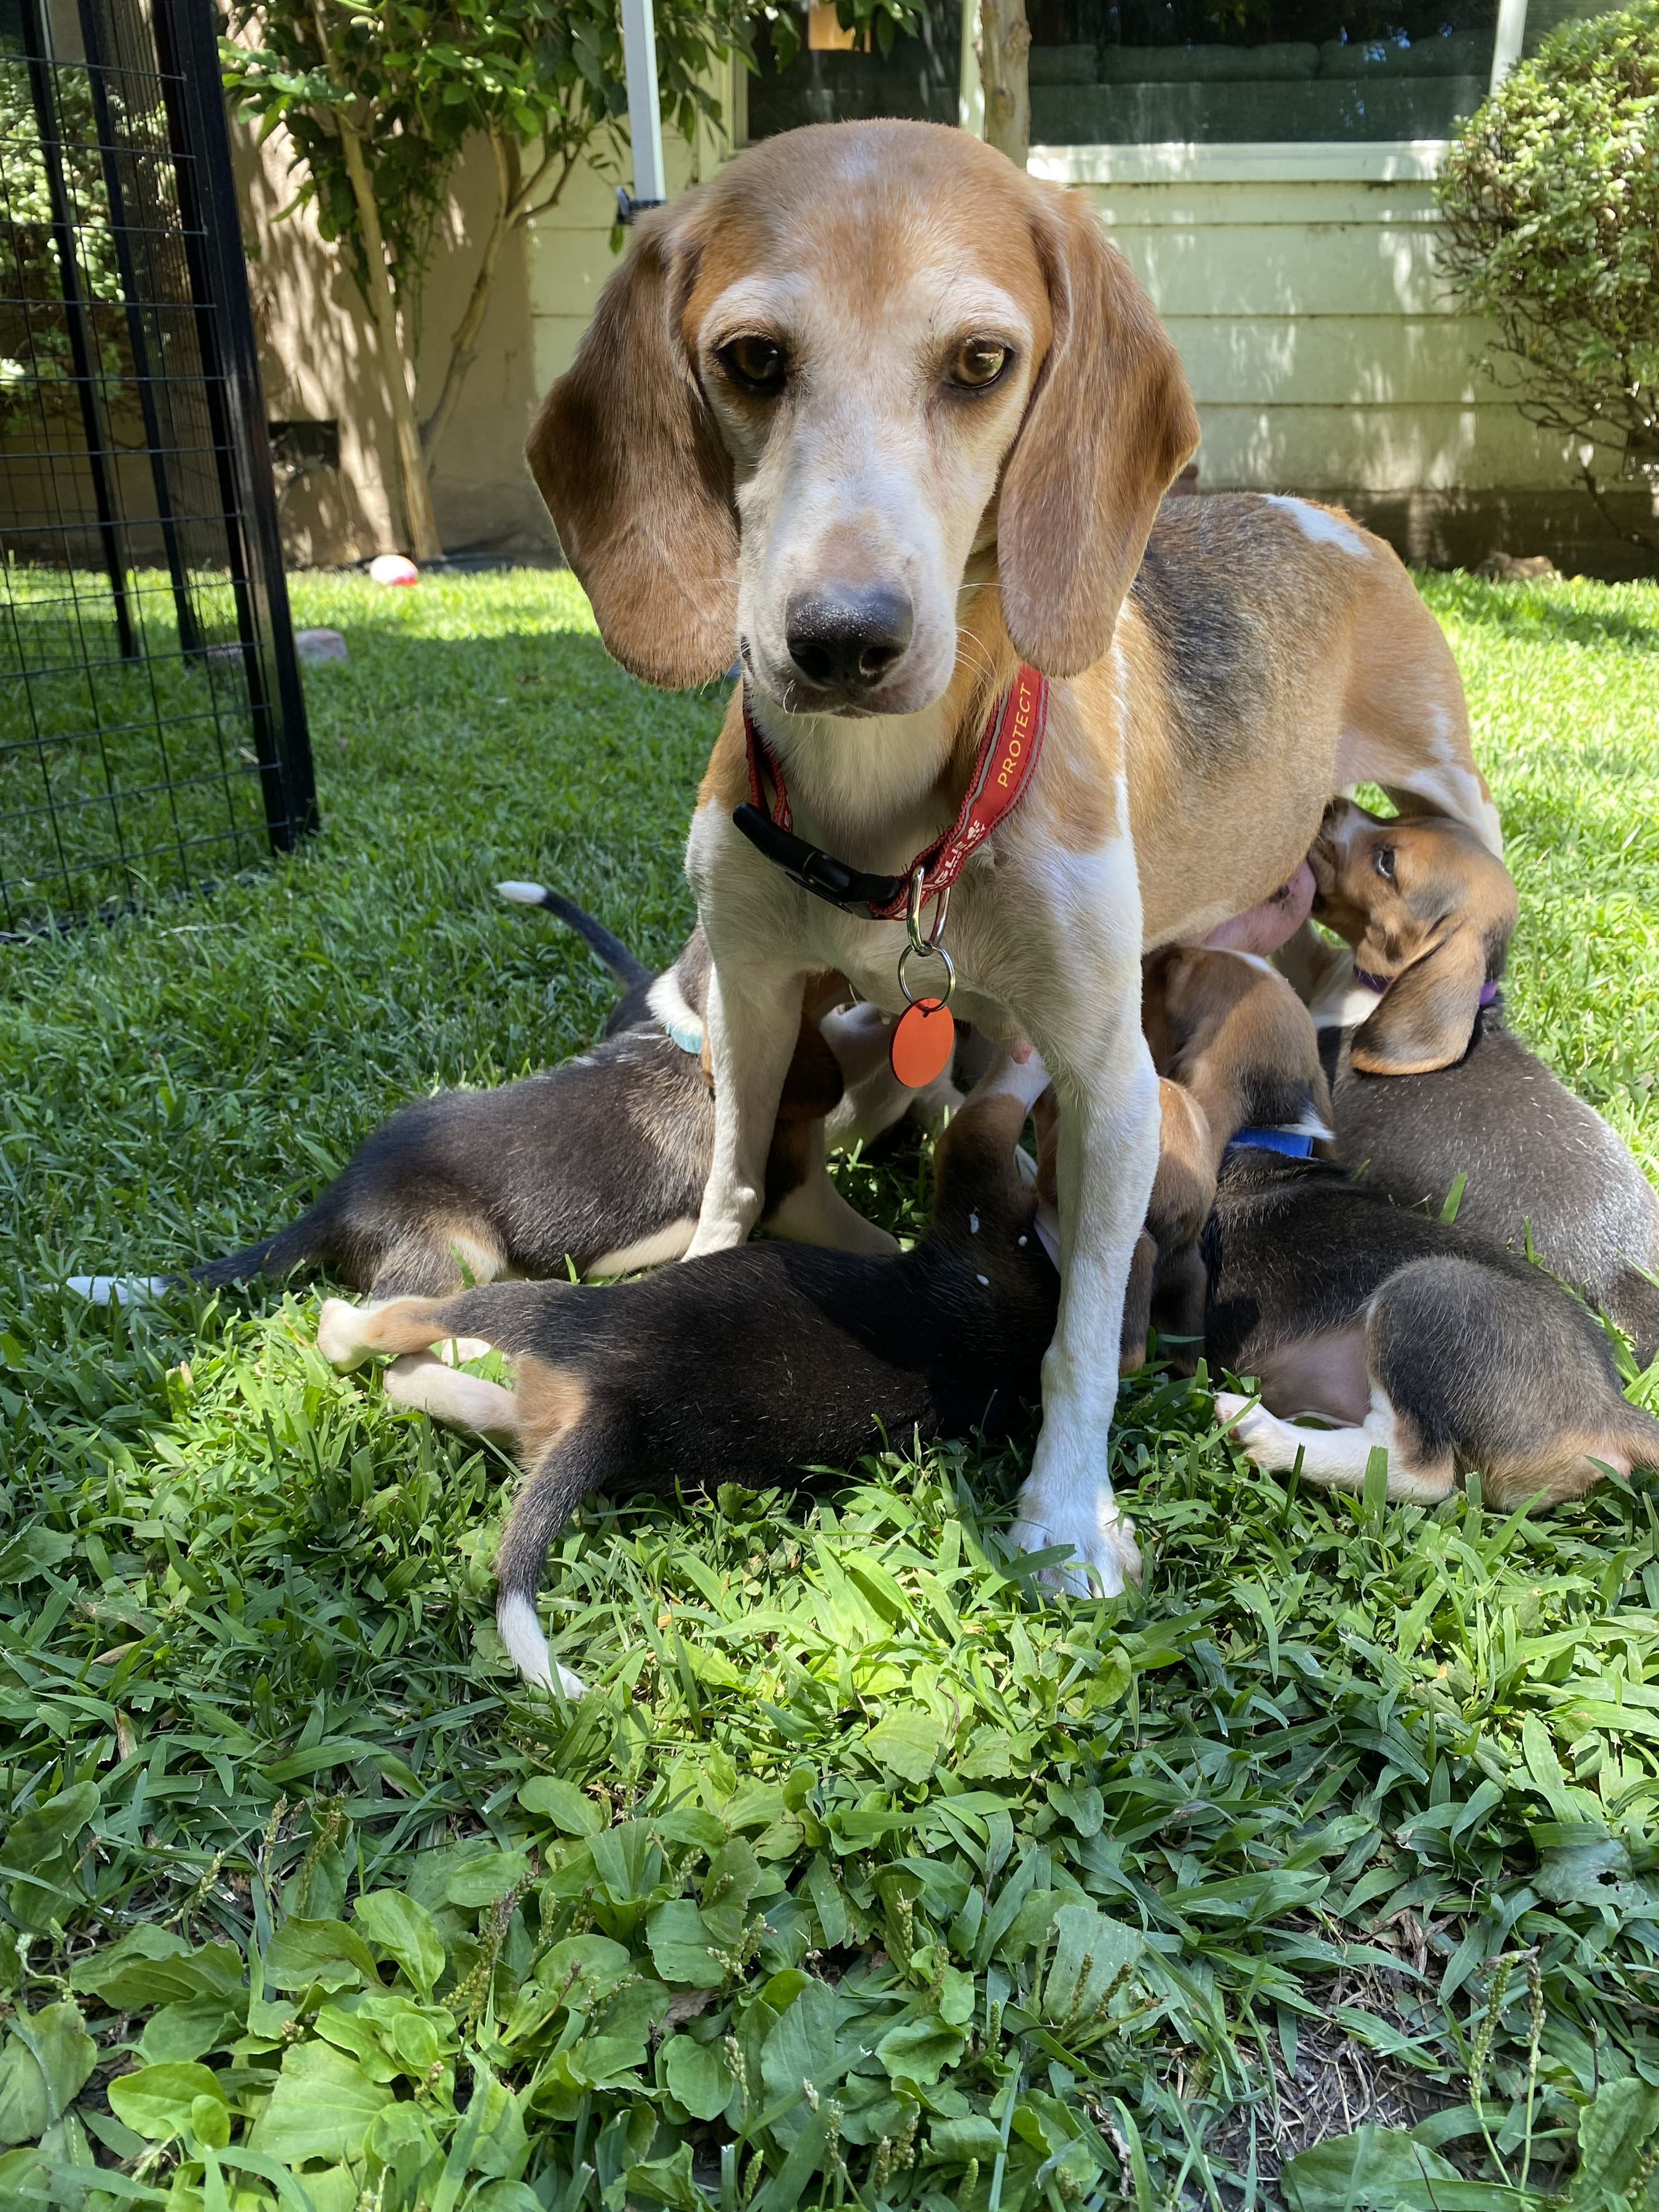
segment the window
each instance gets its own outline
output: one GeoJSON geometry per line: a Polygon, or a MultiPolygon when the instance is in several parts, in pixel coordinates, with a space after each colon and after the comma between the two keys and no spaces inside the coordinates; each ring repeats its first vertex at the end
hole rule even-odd
{"type": "Polygon", "coordinates": [[[896,38],[890,54],[858,50],[839,27],[833,5],[821,3],[799,8],[799,51],[781,72],[775,64],[766,26],[757,25],[757,52],[760,73],[747,78],[747,137],[751,141],[810,123],[892,117],[958,123],[961,15],[960,0],[934,0],[924,15],[920,36],[896,38]]]}
{"type": "Polygon", "coordinates": [[[1032,142],[1037,145],[1443,139],[1486,98],[1492,69],[1498,0],[1028,0],[1032,142]]]}

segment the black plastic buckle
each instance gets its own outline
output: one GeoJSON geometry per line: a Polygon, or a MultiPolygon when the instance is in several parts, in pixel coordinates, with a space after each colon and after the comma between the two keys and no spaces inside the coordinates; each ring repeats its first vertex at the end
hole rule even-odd
{"type": "Polygon", "coordinates": [[[765,812],[747,801],[733,811],[732,822],[758,851],[803,889],[845,911],[862,908],[870,919],[880,908],[891,906],[904,896],[905,878],[896,877],[879,877],[858,871],[773,823],[765,812]]]}
{"type": "Polygon", "coordinates": [[[630,227],[640,214],[666,204],[659,199],[637,199],[631,197],[625,187],[618,185],[616,190],[618,223],[623,227],[630,227]]]}

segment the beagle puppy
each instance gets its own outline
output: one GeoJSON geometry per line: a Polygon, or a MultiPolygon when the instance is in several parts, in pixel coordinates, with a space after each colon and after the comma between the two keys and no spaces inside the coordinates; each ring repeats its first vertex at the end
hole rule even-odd
{"type": "MultiPolygon", "coordinates": [[[[1449,1496],[1462,1473],[1479,1470],[1487,1501],[1504,1511],[1531,1500],[1551,1504],[1583,1494],[1607,1471],[1659,1467],[1659,1422],[1624,1399],[1601,1328],[1547,1273],[1468,1227],[1402,1208],[1334,1163],[1297,1155],[1283,1128],[1235,1127],[1218,1164],[1215,1203],[1202,1238],[1207,1281],[1203,1340],[1209,1364],[1258,1380],[1261,1400],[1218,1391],[1216,1413],[1257,1467],[1302,1474],[1324,1486],[1360,1492],[1373,1449],[1387,1451],[1389,1499],[1431,1504],[1449,1496]],[[1291,1425],[1304,1415],[1329,1425],[1318,1430],[1291,1425]]],[[[1241,995],[1213,951],[1169,954],[1160,980],[1164,998],[1187,1008],[1189,1066],[1218,1048],[1233,1057],[1237,1012],[1249,1007],[1265,1045],[1273,1032],[1260,1014],[1270,995],[1279,1001],[1272,1028],[1304,1037],[1284,1071],[1295,1096],[1312,1048],[1311,1021],[1287,984],[1264,964],[1257,991],[1241,995]]]]}
{"type": "Polygon", "coordinates": [[[1063,1108],[1058,1163],[1062,1301],[1043,1376],[1044,1425],[1019,1511],[1023,1545],[1071,1547],[1071,1586],[1117,1591],[1139,1559],[1106,1475],[1123,1298],[1157,1165],[1158,1090],[1139,1024],[1142,950],[1202,939],[1294,877],[1333,792],[1368,778],[1458,817],[1496,848],[1498,819],[1471,754],[1463,693],[1449,647],[1394,553],[1342,514],[1297,499],[1246,495],[1158,503],[1196,445],[1199,427],[1176,352],[1085,199],[1031,179],[968,133],[928,124],[884,121],[811,127],[769,138],[635,227],[569,371],[550,389],[527,447],[532,468],[611,652],[633,672],[660,685],[700,684],[742,666],[690,826],[687,866],[714,966],[708,1006],[717,1107],[714,1158],[690,1256],[741,1243],[764,1209],[766,1152],[798,1026],[801,976],[827,968],[891,1014],[946,970],[908,944],[941,936],[955,972],[954,1012],[1006,1046],[1029,1038],[1052,1071],[1063,1108]]]}
{"type": "MultiPolygon", "coordinates": [[[[331,1299],[319,1316],[319,1349],[342,1370],[381,1352],[404,1355],[386,1372],[387,1395],[465,1426],[514,1439],[526,1474],[495,1559],[498,1629],[526,1679],[546,1685],[556,1673],[536,1614],[535,1595],[549,1544],[575,1506],[593,1490],[683,1480],[762,1483],[822,1462],[848,1466],[872,1449],[999,1426],[1038,1392],[1040,1362],[1053,1330],[1060,1282],[1033,1230],[1036,1203],[1016,1169],[1015,1144],[1046,1073],[1034,1055],[988,1076],[940,1138],[934,1156],[934,1220],[927,1236],[901,1256],[877,1257],[761,1243],[712,1255],[635,1282],[598,1290],[555,1282],[496,1284],[440,1300],[404,1299],[363,1308],[331,1299]],[[511,1357],[513,1390],[420,1356],[446,1339],[466,1358],[492,1346],[511,1357]]],[[[581,1680],[562,1666],[556,1674],[566,1695],[580,1695],[581,1680]]]]}
{"type": "MultiPolygon", "coordinates": [[[[299,1219],[261,1242],[192,1271],[210,1288],[321,1266],[374,1297],[444,1295],[506,1275],[608,1277],[678,1260],[690,1243],[712,1156],[715,1115],[704,1061],[708,959],[702,933],[696,931],[672,968],[655,977],[594,920],[556,892],[517,882],[499,887],[513,901],[545,908],[578,931],[626,988],[599,1043],[559,1067],[495,1089],[443,1091],[404,1107],[364,1141],[340,1176],[299,1219]]],[[[763,1224],[771,1235],[854,1251],[892,1252],[895,1242],[842,1200],[824,1170],[824,1145],[871,1139],[908,1112],[934,1123],[960,1099],[948,1073],[921,1096],[896,1083],[886,1060],[886,1030],[872,1009],[823,1007],[846,994],[839,978],[817,978],[808,987],[766,1164],[763,1224]]]]}
{"type": "Polygon", "coordinates": [[[1328,981],[1313,1006],[1334,1109],[1335,1158],[1399,1206],[1440,1208],[1462,1177],[1456,1222],[1501,1243],[1533,1250],[1548,1268],[1605,1311],[1632,1341],[1638,1364],[1646,1367],[1659,1348],[1659,1198],[1620,1137],[1591,1107],[1567,1089],[1508,1027],[1497,983],[1514,907],[1513,888],[1500,864],[1466,832],[1443,819],[1380,820],[1345,802],[1332,810],[1315,854],[1322,918],[1341,933],[1367,981],[1356,983],[1345,945],[1327,963],[1328,981]]]}
{"type": "Polygon", "coordinates": [[[1317,973],[1304,965],[1316,1026],[1352,1027],[1352,1064],[1364,1073],[1394,1077],[1431,1073],[1458,1061],[1467,1051],[1479,1012],[1495,1000],[1518,911],[1515,884],[1501,860],[1464,825],[1434,817],[1380,817],[1340,798],[1329,804],[1308,859],[1315,880],[1314,916],[1345,941],[1352,957],[1328,953],[1317,973]]]}
{"type": "Polygon", "coordinates": [[[1246,1138],[1297,1154],[1331,1137],[1329,1095],[1314,1030],[1300,1005],[1262,957],[1228,950],[1198,951],[1169,948],[1148,958],[1143,972],[1143,1030],[1159,1079],[1160,1152],[1147,1218],[1132,1262],[1123,1328],[1121,1372],[1132,1372],[1144,1364],[1148,1327],[1155,1324],[1174,1372],[1194,1373],[1204,1334],[1206,1278],[1200,1245],[1226,1146],[1246,1138]]]}

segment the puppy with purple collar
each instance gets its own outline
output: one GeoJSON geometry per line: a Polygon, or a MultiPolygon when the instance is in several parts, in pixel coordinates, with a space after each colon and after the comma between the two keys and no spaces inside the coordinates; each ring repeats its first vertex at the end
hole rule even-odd
{"type": "Polygon", "coordinates": [[[1314,973],[1301,969],[1331,1085],[1335,1133],[1334,1157],[1401,1206],[1442,1207],[1458,1186],[1457,1222],[1502,1244],[1535,1253],[1547,1267],[1611,1316],[1645,1367],[1659,1349],[1659,1198],[1620,1137],[1598,1113],[1565,1086],[1508,1026],[1499,984],[1516,909],[1515,887],[1501,861],[1455,822],[1432,817],[1376,817],[1345,799],[1332,805],[1310,858],[1317,885],[1316,915],[1344,939],[1314,973]]]}

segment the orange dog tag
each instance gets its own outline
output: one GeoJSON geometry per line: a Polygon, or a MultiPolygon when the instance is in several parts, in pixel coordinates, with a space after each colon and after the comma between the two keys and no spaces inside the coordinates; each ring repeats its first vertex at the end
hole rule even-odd
{"type": "Polygon", "coordinates": [[[890,1042],[890,1061],[896,1079],[908,1088],[922,1089],[936,1079],[950,1062],[955,1046],[955,1022],[944,1001],[934,997],[914,1000],[896,1022],[890,1042]]]}

